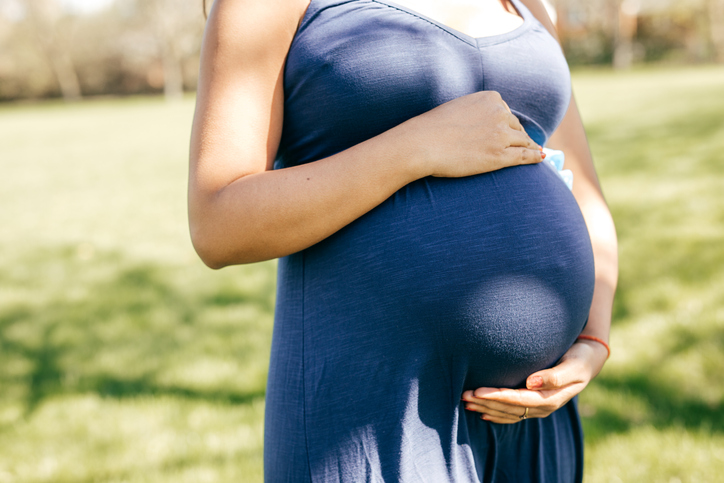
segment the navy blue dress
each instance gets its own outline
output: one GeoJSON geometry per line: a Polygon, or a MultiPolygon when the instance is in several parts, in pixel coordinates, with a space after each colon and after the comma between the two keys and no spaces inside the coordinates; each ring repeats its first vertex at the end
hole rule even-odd
{"type": "MultiPolygon", "coordinates": [[[[575,400],[545,419],[530,419],[511,425],[498,425],[480,420],[477,413],[466,412],[460,398],[464,390],[482,387],[520,387],[531,373],[553,365],[573,343],[586,323],[594,286],[593,256],[587,230],[575,198],[551,169],[540,164],[512,167],[466,178],[424,178],[405,186],[373,210],[316,245],[279,260],[277,301],[265,415],[265,477],[267,482],[572,482],[582,478],[582,437],[575,400]]],[[[315,161],[342,151],[454,98],[482,90],[498,90],[534,140],[542,146],[565,114],[571,95],[568,67],[557,43],[518,0],[512,0],[525,23],[510,33],[475,39],[391,2],[379,0],[312,0],[290,48],[284,74],[285,107],[283,131],[276,170],[315,161]]]]}

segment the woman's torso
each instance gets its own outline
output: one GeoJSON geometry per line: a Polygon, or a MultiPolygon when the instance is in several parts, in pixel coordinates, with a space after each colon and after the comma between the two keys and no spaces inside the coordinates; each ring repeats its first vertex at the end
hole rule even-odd
{"type": "MultiPolygon", "coordinates": [[[[543,165],[526,165],[462,179],[426,178],[408,185],[370,213],[305,252],[305,285],[320,284],[315,290],[333,293],[344,299],[359,298],[390,308],[389,315],[418,325],[429,318],[431,326],[424,332],[438,344],[448,340],[455,357],[467,353],[476,367],[494,366],[500,369],[476,376],[472,367],[469,384],[518,385],[531,369],[552,363],[570,345],[586,319],[593,283],[593,264],[587,231],[574,198],[555,174],[543,165]]],[[[517,6],[525,16],[523,25],[504,34],[475,39],[390,2],[370,0],[343,1],[313,0],[291,46],[285,73],[285,122],[277,167],[285,167],[321,159],[352,146],[451,99],[480,90],[497,90],[535,141],[543,145],[564,114],[571,94],[567,67],[559,47],[524,7],[517,6]]],[[[335,319],[335,305],[325,302],[320,308],[319,320],[335,319]]]]}
{"type": "MultiPolygon", "coordinates": [[[[297,424],[304,424],[312,476],[327,481],[326,471],[345,472],[339,465],[355,460],[350,454],[376,453],[377,458],[395,458],[409,424],[438,431],[436,447],[456,449],[453,436],[435,428],[455,427],[461,391],[484,386],[519,386],[530,373],[553,364],[570,346],[585,324],[593,291],[593,257],[586,227],[573,195],[551,169],[541,164],[512,167],[463,179],[425,178],[406,186],[376,208],[322,242],[280,261],[277,309],[268,400],[295,396],[303,400],[303,423],[276,414],[266,421],[268,434],[288,432],[297,424]],[[364,411],[342,410],[361,394],[374,407],[364,411]],[[381,440],[373,433],[387,427],[385,421],[394,426],[381,440]],[[313,432],[317,425],[326,426],[323,435],[313,432]]],[[[567,66],[557,43],[519,2],[514,2],[525,23],[505,34],[476,39],[391,2],[376,0],[312,0],[290,49],[284,74],[285,106],[283,133],[275,168],[280,169],[322,159],[361,142],[452,99],[481,90],[498,90],[535,142],[543,145],[565,114],[571,90],[567,66]]],[[[457,456],[447,452],[439,457],[449,465],[457,456]]]]}

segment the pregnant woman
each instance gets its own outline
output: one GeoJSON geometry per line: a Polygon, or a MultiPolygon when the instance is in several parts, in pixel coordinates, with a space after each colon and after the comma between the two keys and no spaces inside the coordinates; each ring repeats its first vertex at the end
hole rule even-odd
{"type": "Polygon", "coordinates": [[[201,73],[191,147],[189,210],[193,243],[204,262],[213,268],[279,258],[277,301],[265,415],[265,477],[268,482],[570,482],[582,479],[582,436],[574,398],[600,370],[608,356],[607,338],[617,274],[615,229],[599,187],[576,105],[570,94],[570,75],[541,0],[479,0],[483,31],[462,32],[400,3],[378,0],[217,0],[210,15],[202,53],[201,73]],[[573,192],[541,160],[540,146],[548,144],[564,151],[575,177],[573,192]]]}

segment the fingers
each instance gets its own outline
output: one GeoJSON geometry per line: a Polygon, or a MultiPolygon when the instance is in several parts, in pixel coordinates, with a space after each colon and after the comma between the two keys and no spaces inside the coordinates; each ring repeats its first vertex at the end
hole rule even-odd
{"type": "Polygon", "coordinates": [[[535,417],[544,417],[548,415],[546,412],[538,412],[531,408],[512,406],[492,401],[482,401],[478,403],[465,402],[465,408],[467,411],[480,413],[480,418],[484,420],[500,424],[513,424],[519,422],[524,419],[535,417]]]}
{"type": "Polygon", "coordinates": [[[524,415],[527,407],[528,411],[526,418],[542,418],[546,417],[563,406],[586,386],[585,382],[578,384],[570,384],[564,387],[548,390],[511,389],[499,388],[479,388],[474,391],[464,391],[462,399],[467,410],[478,412],[485,417],[483,419],[495,422],[506,419],[508,423],[515,422],[515,418],[524,415]]]}
{"type": "MultiPolygon", "coordinates": [[[[481,413],[482,413],[479,417],[484,420],[500,424],[513,424],[532,417],[530,414],[525,418],[521,418],[525,411],[523,408],[517,408],[518,410],[516,414],[488,409],[476,411],[481,413]]],[[[475,411],[474,409],[465,408],[471,411],[475,411]]]]}
{"type": "Polygon", "coordinates": [[[511,166],[525,164],[535,164],[541,162],[543,159],[541,152],[538,148],[533,148],[512,146],[505,149],[504,155],[506,165],[511,166]]]}
{"type": "Polygon", "coordinates": [[[586,369],[574,359],[568,359],[563,361],[555,367],[537,372],[529,376],[526,381],[526,387],[531,390],[541,391],[542,390],[553,390],[563,388],[573,384],[586,382],[586,369]]]}
{"type": "Polygon", "coordinates": [[[485,415],[480,418],[486,421],[498,424],[513,424],[517,423],[521,421],[521,419],[498,418],[493,416],[487,415],[485,415]]]}
{"type": "Polygon", "coordinates": [[[508,157],[508,161],[511,165],[522,164],[533,164],[541,162],[544,158],[541,147],[530,138],[524,131],[510,130],[509,147],[505,150],[508,157]]]}
{"type": "Polygon", "coordinates": [[[525,147],[530,149],[534,149],[540,152],[541,148],[536,142],[531,139],[525,131],[512,130],[508,132],[509,136],[507,140],[509,146],[516,147],[525,147]]]}
{"type": "Polygon", "coordinates": [[[513,406],[493,401],[481,401],[478,403],[466,402],[464,409],[503,419],[511,419],[516,421],[521,419],[524,414],[526,418],[539,416],[543,413],[534,408],[529,408],[526,415],[526,407],[520,406],[513,406]]]}
{"type": "Polygon", "coordinates": [[[533,391],[525,389],[491,388],[477,388],[472,394],[473,402],[480,403],[480,401],[501,403],[507,405],[526,407],[530,407],[539,405],[544,402],[545,395],[538,391],[533,391]]]}
{"type": "Polygon", "coordinates": [[[466,409],[499,419],[508,419],[512,422],[517,422],[528,408],[527,418],[541,418],[546,417],[566,403],[577,391],[561,390],[553,394],[549,394],[525,389],[516,389],[479,388],[474,391],[466,391],[462,398],[466,409]]]}
{"type": "Polygon", "coordinates": [[[471,406],[473,410],[482,410],[478,412],[496,411],[502,413],[506,413],[512,416],[519,417],[523,414],[526,407],[529,408],[529,416],[535,415],[537,417],[545,413],[547,414],[545,409],[535,412],[534,408],[548,407],[549,403],[546,399],[547,395],[537,391],[532,391],[525,389],[489,388],[479,388],[473,391],[469,390],[464,392],[462,396],[462,401],[471,406]]]}

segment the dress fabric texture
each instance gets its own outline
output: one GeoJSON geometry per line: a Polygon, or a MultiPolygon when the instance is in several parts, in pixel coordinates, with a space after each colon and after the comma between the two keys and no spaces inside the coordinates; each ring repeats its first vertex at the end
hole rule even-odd
{"type": "MultiPolygon", "coordinates": [[[[575,400],[545,419],[529,419],[509,426],[489,423],[463,408],[462,391],[484,387],[523,387],[527,375],[553,365],[573,343],[585,325],[593,293],[594,269],[590,239],[577,203],[561,179],[546,166],[539,164],[512,167],[466,178],[424,178],[407,185],[370,212],[314,246],[279,260],[277,300],[265,413],[265,478],[267,482],[569,482],[582,480],[582,436],[575,400]]],[[[534,141],[543,146],[564,115],[570,99],[570,75],[558,43],[518,0],[512,2],[525,22],[510,33],[476,39],[391,2],[376,0],[312,0],[290,47],[284,73],[285,107],[283,132],[275,170],[323,159],[364,141],[454,98],[482,90],[498,90],[534,141]]]]}

